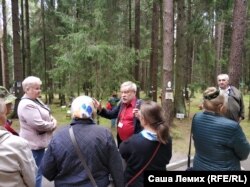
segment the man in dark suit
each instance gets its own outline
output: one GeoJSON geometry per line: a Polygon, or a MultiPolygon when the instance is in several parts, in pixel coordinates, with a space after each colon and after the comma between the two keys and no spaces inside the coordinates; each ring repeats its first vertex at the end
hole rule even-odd
{"type": "Polygon", "coordinates": [[[226,74],[220,74],[217,76],[217,80],[220,91],[224,93],[224,95],[228,100],[228,110],[225,116],[236,121],[239,122],[244,119],[244,106],[243,97],[240,91],[235,87],[229,84],[229,76],[226,74]]]}

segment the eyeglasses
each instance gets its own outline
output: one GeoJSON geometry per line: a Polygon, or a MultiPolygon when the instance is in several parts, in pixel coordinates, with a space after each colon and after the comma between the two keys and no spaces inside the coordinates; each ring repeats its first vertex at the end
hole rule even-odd
{"type": "Polygon", "coordinates": [[[224,79],[218,79],[218,81],[227,81],[224,79]]]}

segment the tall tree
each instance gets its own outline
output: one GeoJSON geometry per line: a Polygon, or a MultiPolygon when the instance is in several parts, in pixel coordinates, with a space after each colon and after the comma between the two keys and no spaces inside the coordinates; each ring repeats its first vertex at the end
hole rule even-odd
{"type": "Polygon", "coordinates": [[[47,57],[46,40],[46,35],[45,31],[46,33],[45,24],[45,15],[44,2],[45,4],[44,0],[41,0],[41,7],[42,23],[42,31],[43,41],[42,39],[43,43],[43,52],[44,68],[44,80],[45,90],[44,88],[45,94],[45,103],[48,103],[47,86],[48,79],[47,68],[47,57]]]}
{"type": "Polygon", "coordinates": [[[245,34],[246,28],[246,22],[247,4],[247,0],[236,0],[234,1],[233,22],[233,31],[232,35],[231,46],[229,62],[229,71],[230,81],[235,87],[239,88],[240,78],[241,80],[242,66],[242,54],[245,34]]]}
{"type": "Polygon", "coordinates": [[[131,1],[133,0],[128,0],[128,22],[129,32],[128,30],[129,34],[129,47],[132,48],[133,46],[132,31],[132,2],[131,1]]]}
{"type": "Polygon", "coordinates": [[[14,71],[15,89],[15,95],[17,98],[15,102],[14,112],[13,117],[17,117],[17,107],[23,93],[21,83],[23,79],[23,72],[21,60],[21,54],[20,41],[20,37],[19,32],[20,34],[19,18],[18,14],[19,16],[18,0],[12,0],[12,20],[13,38],[13,48],[14,66],[14,71]]]}
{"type": "Polygon", "coordinates": [[[23,69],[23,77],[24,75],[23,79],[26,75],[26,54],[25,47],[26,49],[25,45],[26,46],[25,38],[24,34],[25,36],[24,27],[25,29],[24,22],[24,2],[25,1],[21,0],[20,4],[21,10],[20,20],[21,34],[21,50],[23,69]]]}
{"type": "MultiPolygon", "coordinates": [[[[19,16],[18,0],[12,0],[12,20],[13,38],[13,47],[14,65],[14,78],[16,82],[21,83],[20,81],[22,81],[23,77],[22,67],[21,60],[20,41],[20,37],[19,32],[20,34],[19,18],[18,14],[19,16]]],[[[17,94],[19,93],[15,93],[17,94]]],[[[18,96],[20,95],[16,95],[18,96]]]]}
{"type": "MultiPolygon", "coordinates": [[[[135,29],[134,42],[134,46],[136,53],[137,57],[136,58],[135,65],[134,74],[135,82],[136,80],[138,84],[139,79],[140,69],[140,61],[139,57],[140,45],[140,0],[135,0],[135,29]]],[[[137,92],[137,97],[139,94],[139,92],[137,92]]]]}
{"type": "Polygon", "coordinates": [[[157,81],[158,62],[159,50],[158,48],[159,44],[159,15],[160,11],[159,2],[158,0],[154,0],[153,3],[152,23],[151,40],[151,50],[150,67],[151,71],[150,72],[150,88],[152,96],[152,99],[153,101],[157,101],[157,86],[158,88],[157,81]]]}
{"type": "Polygon", "coordinates": [[[185,5],[185,0],[180,0],[178,1],[177,2],[177,26],[176,47],[176,58],[175,69],[177,70],[175,73],[175,94],[174,98],[175,102],[174,101],[175,107],[175,112],[185,114],[186,112],[185,104],[183,94],[183,89],[185,85],[185,73],[184,68],[187,61],[186,60],[186,32],[185,5]]]}
{"type": "Polygon", "coordinates": [[[2,0],[2,4],[3,28],[2,36],[1,41],[1,54],[2,70],[2,74],[3,86],[5,86],[8,90],[10,86],[9,82],[9,66],[8,55],[7,38],[7,27],[6,10],[6,1],[4,0],[2,0]]]}
{"type": "MultiPolygon", "coordinates": [[[[192,36],[193,33],[191,33],[190,29],[187,29],[187,56],[185,66],[186,73],[184,74],[185,78],[185,97],[187,101],[189,98],[188,89],[187,89],[188,87],[191,83],[192,68],[193,56],[194,44],[194,38],[192,36]]],[[[188,3],[187,10],[187,24],[191,24],[192,18],[192,5],[191,0],[188,0],[187,3],[188,3]]]]}
{"type": "Polygon", "coordinates": [[[31,75],[32,73],[31,68],[32,70],[31,63],[31,57],[30,40],[30,31],[29,14],[29,0],[25,0],[25,9],[24,7],[25,11],[25,39],[26,43],[25,48],[26,46],[25,50],[26,58],[26,65],[27,75],[31,75]]]}
{"type": "Polygon", "coordinates": [[[222,58],[223,50],[224,31],[224,22],[219,22],[216,24],[215,33],[215,47],[216,51],[215,60],[215,65],[216,69],[214,77],[218,77],[216,76],[221,73],[221,62],[220,62],[222,58]]]}
{"type": "Polygon", "coordinates": [[[174,100],[173,95],[173,73],[174,51],[174,5],[173,0],[163,0],[163,66],[162,87],[162,104],[168,124],[171,125],[173,121],[174,116],[173,109],[173,104],[174,100]]]}

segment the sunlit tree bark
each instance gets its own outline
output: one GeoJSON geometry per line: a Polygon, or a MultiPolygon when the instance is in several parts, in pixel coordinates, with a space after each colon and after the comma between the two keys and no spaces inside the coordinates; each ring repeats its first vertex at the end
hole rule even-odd
{"type": "Polygon", "coordinates": [[[244,42],[246,22],[247,4],[247,0],[235,0],[233,15],[233,31],[232,35],[231,46],[229,62],[229,72],[230,80],[231,84],[238,88],[239,88],[240,81],[242,72],[242,53],[244,42]]]}
{"type": "Polygon", "coordinates": [[[172,125],[173,120],[174,116],[173,111],[173,101],[174,103],[173,96],[173,72],[174,50],[174,9],[173,0],[163,0],[163,63],[162,92],[161,96],[162,100],[162,105],[165,113],[166,119],[169,125],[172,125]]]}

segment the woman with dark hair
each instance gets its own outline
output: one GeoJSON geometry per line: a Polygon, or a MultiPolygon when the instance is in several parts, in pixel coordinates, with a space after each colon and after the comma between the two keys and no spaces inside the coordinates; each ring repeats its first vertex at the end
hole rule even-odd
{"type": "Polygon", "coordinates": [[[143,102],[139,111],[138,112],[138,116],[140,120],[141,124],[144,129],[139,133],[134,135],[127,140],[121,143],[119,150],[122,156],[126,162],[125,179],[128,186],[134,186],[138,187],[143,186],[143,171],[148,170],[166,171],[166,166],[169,162],[172,156],[172,142],[171,138],[169,134],[169,127],[164,118],[163,110],[156,102],[150,101],[143,102]]]}
{"type": "Polygon", "coordinates": [[[203,96],[204,100],[203,105],[204,112],[198,112],[194,117],[192,121],[192,131],[195,149],[195,153],[193,165],[193,170],[205,170],[210,171],[219,170],[223,171],[230,170],[241,170],[240,161],[248,158],[250,146],[248,141],[238,122],[229,119],[225,117],[227,110],[227,97],[226,99],[222,93],[214,87],[209,87],[204,91],[203,96]]]}

